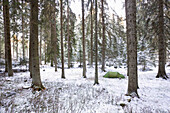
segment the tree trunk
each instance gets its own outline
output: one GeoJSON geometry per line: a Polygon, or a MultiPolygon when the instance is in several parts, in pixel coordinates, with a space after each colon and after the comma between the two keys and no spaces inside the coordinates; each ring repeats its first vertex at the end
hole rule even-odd
{"type": "MultiPolygon", "coordinates": [[[[15,49],[16,37],[16,31],[17,30],[13,29],[13,58],[16,58],[15,53],[15,49]]],[[[16,0],[13,0],[14,7],[15,5],[16,7],[16,0]]],[[[13,19],[12,19],[15,24],[16,22],[15,18],[14,17],[13,19]]],[[[17,8],[13,7],[13,10],[17,10],[15,9],[17,8]]]]}
{"type": "Polygon", "coordinates": [[[32,52],[31,50],[32,54],[31,53],[32,57],[32,87],[35,89],[37,89],[38,86],[38,89],[44,89],[44,88],[41,82],[40,75],[39,62],[38,47],[38,0],[31,0],[31,11],[30,26],[31,26],[30,33],[31,35],[30,36],[32,48],[32,52]]]}
{"type": "Polygon", "coordinates": [[[67,34],[68,48],[68,68],[70,68],[70,50],[71,48],[70,43],[70,39],[69,26],[69,19],[70,21],[69,14],[69,4],[68,0],[67,1],[67,34]]]}
{"type": "Polygon", "coordinates": [[[40,65],[42,65],[41,60],[42,55],[41,57],[42,51],[41,53],[42,47],[42,25],[40,25],[40,43],[39,54],[40,58],[39,56],[39,61],[40,65]]]}
{"type": "Polygon", "coordinates": [[[106,45],[105,42],[106,44],[105,33],[105,26],[104,13],[104,0],[101,0],[102,4],[102,23],[103,31],[103,35],[102,33],[103,37],[102,46],[103,46],[102,51],[102,71],[105,71],[105,49],[106,45]]]}
{"type": "Polygon", "coordinates": [[[18,62],[18,35],[16,35],[16,58],[18,62]]]}
{"type": "Polygon", "coordinates": [[[91,63],[90,64],[92,68],[93,66],[93,0],[91,0],[91,63]]]}
{"type": "Polygon", "coordinates": [[[63,0],[60,0],[60,19],[61,29],[60,27],[61,33],[61,55],[62,69],[62,73],[61,78],[64,78],[65,80],[64,67],[64,52],[63,39],[63,27],[62,29],[63,25],[63,20],[62,22],[63,16],[63,2],[62,4],[63,0]]]}
{"type": "MultiPolygon", "coordinates": [[[[3,7],[3,12],[4,22],[4,30],[5,44],[5,72],[8,72],[8,55],[7,42],[6,30],[5,26],[6,28],[6,11],[5,7],[3,7]]],[[[5,0],[3,0],[3,6],[4,6],[4,4],[5,0]]]]}
{"type": "MultiPolygon", "coordinates": [[[[6,34],[4,32],[5,40],[5,72],[8,72],[8,54],[7,45],[7,41],[6,34]]],[[[4,22],[5,24],[5,21],[4,22]]],[[[4,27],[4,29],[5,29],[5,28],[4,27]]]]}
{"type": "Polygon", "coordinates": [[[80,54],[80,57],[79,55],[80,59],[80,66],[81,68],[82,60],[81,56],[82,52],[81,47],[82,49],[81,44],[79,44],[79,48],[80,52],[79,50],[80,54]]]}
{"type": "Polygon", "coordinates": [[[97,33],[98,35],[97,30],[98,29],[97,22],[97,0],[95,0],[95,78],[94,85],[97,84],[99,84],[98,79],[98,36],[97,33]]]}
{"type": "Polygon", "coordinates": [[[46,55],[47,57],[47,51],[46,42],[43,43],[45,43],[44,46],[44,54],[45,52],[44,64],[46,65],[47,60],[46,55]]]}
{"type": "Polygon", "coordinates": [[[14,59],[15,57],[15,40],[14,36],[16,35],[13,35],[13,46],[12,44],[13,48],[13,52],[12,50],[13,56],[14,59]]]}
{"type": "Polygon", "coordinates": [[[6,58],[7,62],[8,72],[8,76],[13,76],[12,63],[11,53],[11,49],[10,34],[10,27],[9,12],[9,1],[7,0],[3,0],[3,8],[4,22],[4,26],[5,40],[6,40],[5,43],[6,48],[5,49],[5,54],[7,54],[7,60],[6,58]]]}
{"type": "Polygon", "coordinates": [[[54,37],[52,35],[52,28],[51,28],[53,20],[52,22],[52,5],[51,7],[52,4],[50,0],[50,21],[49,21],[51,25],[50,27],[51,31],[51,41],[50,39],[51,42],[49,46],[50,48],[50,55],[51,67],[53,67],[54,55],[53,43],[53,39],[54,37]]]}
{"type": "Polygon", "coordinates": [[[51,58],[51,56],[50,53],[51,55],[50,51],[51,47],[50,49],[51,44],[47,39],[47,52],[46,56],[47,58],[47,62],[50,62],[51,58]]]}
{"type": "Polygon", "coordinates": [[[90,42],[88,40],[87,44],[88,50],[88,66],[90,63],[90,54],[91,56],[90,51],[90,42]]]}
{"type": "MultiPolygon", "coordinates": [[[[31,37],[32,33],[31,35],[32,31],[31,33],[32,28],[31,27],[32,27],[31,22],[32,24],[31,19],[29,24],[30,24],[30,33],[29,46],[29,68],[30,74],[30,78],[32,78],[32,48],[31,37]]],[[[32,16],[31,12],[32,13],[30,10],[30,19],[32,18],[31,15],[32,16]]],[[[30,6],[31,8],[31,3],[30,6]]]]}
{"type": "Polygon", "coordinates": [[[137,45],[136,28],[136,0],[128,0],[126,1],[127,3],[126,14],[127,18],[126,20],[127,22],[127,30],[128,48],[129,60],[128,58],[129,64],[128,69],[129,73],[128,82],[128,90],[127,95],[138,97],[137,89],[138,87],[137,78],[138,80],[137,65],[137,45]]]}
{"type": "Polygon", "coordinates": [[[53,60],[55,64],[55,71],[57,71],[57,53],[56,48],[57,50],[57,44],[56,46],[57,42],[56,25],[56,19],[55,8],[56,4],[55,6],[55,0],[53,0],[52,4],[50,5],[52,5],[51,10],[51,18],[52,16],[51,21],[51,38],[52,42],[53,56],[52,55],[53,59],[53,60]]]}
{"type": "MultiPolygon", "coordinates": [[[[25,60],[25,39],[24,26],[24,15],[22,11],[22,46],[23,56],[23,60],[25,60]]],[[[23,1],[25,0],[22,0],[22,10],[24,10],[23,5],[24,7],[24,5],[23,1]]]]}
{"type": "Polygon", "coordinates": [[[162,77],[160,78],[166,79],[169,77],[166,75],[165,68],[165,58],[166,60],[165,53],[166,49],[165,44],[164,29],[164,25],[163,12],[163,0],[159,0],[158,2],[159,6],[159,26],[158,39],[158,43],[159,57],[159,66],[158,73],[156,77],[157,78],[162,77]]]}
{"type": "Polygon", "coordinates": [[[55,66],[53,64],[53,59],[54,57],[52,52],[52,50],[53,52],[52,47],[50,47],[51,49],[50,59],[51,63],[51,67],[55,66]]]}
{"type": "MultiPolygon", "coordinates": [[[[30,38],[30,40],[29,40],[29,71],[30,71],[30,78],[32,78],[32,44],[31,44],[31,38],[30,38]]],[[[30,30],[31,30],[31,26],[30,26],[30,30]]],[[[30,32],[30,35],[31,35],[31,32],[30,32]]],[[[30,36],[31,37],[31,36],[30,36]]]]}
{"type": "Polygon", "coordinates": [[[85,37],[84,24],[84,0],[82,0],[82,33],[83,37],[82,35],[83,41],[82,39],[83,51],[83,77],[86,78],[86,61],[85,48],[85,37]]]}
{"type": "MultiPolygon", "coordinates": [[[[0,35],[0,58],[2,58],[2,55],[1,54],[2,54],[1,48],[3,47],[1,46],[2,45],[2,42],[1,43],[2,40],[0,35]]],[[[0,34],[1,35],[1,34],[0,34]]]]}
{"type": "MultiPolygon", "coordinates": [[[[127,72],[127,76],[129,76],[129,67],[128,69],[129,65],[129,59],[128,61],[129,57],[128,46],[129,48],[128,43],[129,45],[128,41],[128,37],[127,39],[127,70],[128,68],[127,72]]],[[[126,21],[126,31],[128,29],[127,22],[128,18],[127,13],[127,0],[125,0],[125,7],[126,21]]],[[[128,34],[126,32],[126,38],[128,34]]]]}

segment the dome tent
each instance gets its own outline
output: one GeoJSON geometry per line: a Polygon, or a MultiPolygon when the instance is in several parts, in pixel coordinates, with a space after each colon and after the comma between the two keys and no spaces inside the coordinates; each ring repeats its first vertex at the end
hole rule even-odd
{"type": "Polygon", "coordinates": [[[118,72],[112,72],[110,71],[106,73],[103,77],[108,78],[124,78],[126,77],[118,72]]]}

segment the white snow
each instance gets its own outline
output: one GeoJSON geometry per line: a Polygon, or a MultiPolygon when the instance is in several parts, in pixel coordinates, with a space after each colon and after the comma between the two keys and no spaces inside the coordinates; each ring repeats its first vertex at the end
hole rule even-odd
{"type": "MultiPolygon", "coordinates": [[[[138,76],[139,86],[138,93],[140,98],[132,98],[125,95],[127,91],[128,81],[128,77],[126,76],[127,68],[121,68],[115,69],[112,67],[106,67],[106,71],[115,71],[125,75],[125,79],[113,79],[103,78],[103,75],[107,72],[101,72],[99,68],[99,85],[94,85],[94,77],[95,69],[87,67],[87,78],[82,78],[82,68],[77,68],[65,69],[65,73],[66,79],[61,79],[61,68],[55,73],[54,68],[46,65],[41,67],[40,71],[42,83],[46,88],[46,90],[38,92],[38,91],[34,92],[31,88],[27,89],[31,84],[31,80],[29,77],[29,72],[17,73],[14,74],[14,77],[0,76],[0,113],[15,112],[29,112],[34,113],[39,112],[43,113],[45,112],[50,113],[54,112],[63,113],[128,113],[132,111],[134,113],[170,113],[170,79],[166,80],[159,78],[155,78],[157,73],[157,68],[152,67],[153,71],[146,71],[144,72],[140,71],[140,67],[139,65],[138,76]],[[125,105],[123,108],[121,104],[125,105]]],[[[166,67],[166,71],[169,76],[170,73],[170,67],[166,67]]]]}

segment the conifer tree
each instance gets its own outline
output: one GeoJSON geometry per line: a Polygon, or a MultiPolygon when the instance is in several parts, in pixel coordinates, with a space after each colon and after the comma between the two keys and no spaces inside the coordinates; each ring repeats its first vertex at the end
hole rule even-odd
{"type": "Polygon", "coordinates": [[[32,85],[33,89],[38,90],[36,89],[40,90],[39,89],[41,90],[45,88],[44,87],[41,82],[40,73],[39,62],[38,47],[38,0],[32,0],[30,1],[31,9],[30,24],[30,37],[31,47],[32,45],[31,50],[32,48],[31,53],[32,51],[31,57],[32,55],[31,59],[32,65],[31,64],[32,68],[31,66],[32,76],[32,85]]]}
{"type": "Polygon", "coordinates": [[[3,0],[3,10],[4,24],[4,29],[5,43],[5,60],[6,66],[5,64],[6,68],[4,69],[8,69],[5,71],[8,71],[8,76],[13,76],[12,64],[11,49],[10,34],[10,25],[9,10],[9,1],[7,0],[3,0]]]}

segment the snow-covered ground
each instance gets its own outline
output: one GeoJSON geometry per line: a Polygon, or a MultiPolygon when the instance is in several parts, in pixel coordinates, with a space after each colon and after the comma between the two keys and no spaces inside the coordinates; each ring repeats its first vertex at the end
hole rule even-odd
{"type": "MultiPolygon", "coordinates": [[[[82,77],[82,68],[77,68],[65,69],[65,73],[66,79],[61,79],[61,69],[58,69],[58,72],[54,72],[54,68],[47,66],[41,66],[41,77],[43,85],[46,87],[46,90],[38,92],[39,91],[35,92],[30,88],[31,84],[31,80],[29,77],[29,72],[19,73],[15,73],[14,77],[0,76],[0,113],[6,113],[10,112],[13,113],[17,112],[22,113],[40,113],[45,113],[43,112],[52,113],[130,113],[128,112],[137,113],[170,113],[170,79],[166,80],[159,78],[155,78],[157,72],[157,68],[151,68],[154,70],[143,72],[138,69],[139,81],[139,86],[138,93],[141,98],[132,98],[125,95],[127,91],[128,78],[126,75],[126,68],[120,68],[116,69],[112,67],[106,67],[106,71],[116,71],[120,73],[125,75],[125,79],[113,79],[103,78],[103,75],[107,72],[101,72],[99,69],[99,85],[94,85],[94,68],[87,68],[87,77],[86,79],[82,77]]],[[[166,71],[169,76],[170,74],[170,67],[166,67],[166,71]]]]}

